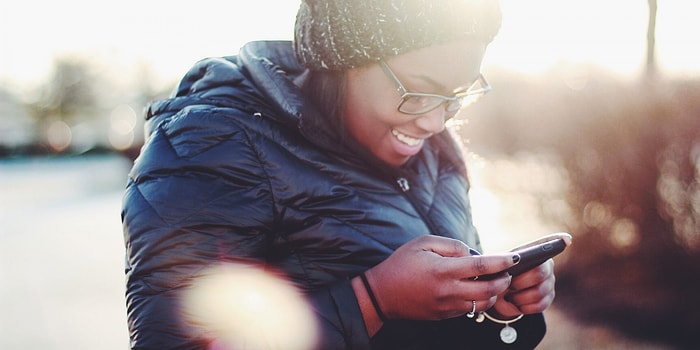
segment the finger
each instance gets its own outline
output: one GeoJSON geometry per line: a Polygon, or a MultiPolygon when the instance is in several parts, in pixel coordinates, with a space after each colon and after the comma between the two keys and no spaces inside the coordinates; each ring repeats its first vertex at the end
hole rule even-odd
{"type": "Polygon", "coordinates": [[[505,253],[495,254],[463,257],[451,259],[451,263],[460,268],[460,272],[464,278],[472,278],[477,277],[483,280],[486,280],[498,277],[494,275],[500,273],[519,262],[520,258],[519,254],[505,253]]]}
{"type": "Polygon", "coordinates": [[[466,315],[473,313],[472,317],[476,317],[477,313],[485,311],[491,308],[495,304],[497,299],[496,297],[491,297],[493,298],[474,300],[464,300],[458,301],[452,305],[446,306],[443,311],[438,313],[438,319],[443,319],[456,317],[466,315]]]}
{"type": "Polygon", "coordinates": [[[482,311],[491,307],[497,300],[498,296],[506,292],[510,283],[510,276],[506,275],[496,280],[488,281],[458,280],[451,283],[443,284],[434,295],[434,299],[443,301],[442,308],[443,313],[455,312],[459,315],[469,311],[471,309],[466,309],[465,303],[474,301],[478,304],[477,311],[482,311]]]}
{"type": "Polygon", "coordinates": [[[503,274],[502,276],[495,279],[486,281],[466,279],[461,280],[458,282],[459,294],[465,296],[466,299],[477,300],[483,300],[491,298],[507,292],[511,282],[511,275],[503,274]]]}
{"type": "Polygon", "coordinates": [[[551,259],[548,260],[534,268],[519,275],[513,277],[510,288],[515,291],[524,290],[542,283],[549,279],[554,279],[554,261],[551,259]]]}
{"type": "Polygon", "coordinates": [[[503,315],[511,315],[516,316],[523,313],[516,305],[512,303],[506,298],[499,298],[496,302],[493,307],[498,314],[503,315]]]}
{"type": "Polygon", "coordinates": [[[497,300],[497,296],[492,296],[492,297],[485,299],[483,299],[475,300],[476,304],[475,302],[476,307],[474,308],[473,308],[474,304],[473,305],[472,301],[467,301],[467,312],[472,312],[472,308],[476,312],[482,312],[487,310],[491,308],[495,304],[497,300]]]}
{"type": "Polygon", "coordinates": [[[506,294],[505,299],[519,307],[531,304],[537,304],[544,300],[554,296],[555,292],[555,281],[553,277],[552,279],[547,280],[540,284],[527,289],[506,294]]]}
{"type": "Polygon", "coordinates": [[[551,293],[544,295],[530,303],[522,304],[518,304],[517,306],[520,311],[525,314],[530,314],[542,312],[546,310],[553,302],[555,297],[555,293],[553,290],[551,293]]]}
{"type": "Polygon", "coordinates": [[[443,257],[455,257],[470,256],[470,251],[468,246],[463,242],[459,240],[445,237],[429,235],[421,237],[420,241],[421,247],[425,250],[431,251],[443,257]]]}

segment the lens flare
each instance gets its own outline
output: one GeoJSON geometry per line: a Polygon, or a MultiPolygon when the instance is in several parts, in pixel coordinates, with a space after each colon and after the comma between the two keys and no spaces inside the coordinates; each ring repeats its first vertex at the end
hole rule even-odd
{"type": "Polygon", "coordinates": [[[280,349],[301,350],[314,348],[317,338],[317,329],[314,315],[301,293],[291,283],[256,267],[234,264],[228,264],[213,267],[197,280],[183,297],[183,317],[195,337],[208,339],[212,341],[210,349],[222,350],[245,349],[280,349]]]}

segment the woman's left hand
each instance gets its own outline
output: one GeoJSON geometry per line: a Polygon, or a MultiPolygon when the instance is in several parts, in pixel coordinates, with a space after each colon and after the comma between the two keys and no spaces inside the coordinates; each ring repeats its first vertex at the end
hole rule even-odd
{"type": "Polygon", "coordinates": [[[516,317],[521,314],[533,314],[542,312],[552,304],[555,296],[555,286],[554,263],[551,258],[542,264],[517,276],[513,276],[510,288],[501,294],[492,308],[489,312],[492,316],[505,319],[510,319],[516,317]]]}

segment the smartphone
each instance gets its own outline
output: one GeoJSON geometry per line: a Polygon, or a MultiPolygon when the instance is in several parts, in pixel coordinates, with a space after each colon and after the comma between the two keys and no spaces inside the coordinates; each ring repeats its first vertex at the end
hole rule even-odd
{"type": "MultiPolygon", "coordinates": [[[[518,275],[535,267],[541,264],[564,251],[567,246],[571,244],[572,240],[572,236],[567,233],[557,233],[548,235],[534,241],[530,242],[510,251],[520,255],[519,263],[504,271],[514,276],[518,275]]],[[[501,275],[503,271],[499,273],[479,276],[478,280],[486,280],[494,278],[501,275]]]]}

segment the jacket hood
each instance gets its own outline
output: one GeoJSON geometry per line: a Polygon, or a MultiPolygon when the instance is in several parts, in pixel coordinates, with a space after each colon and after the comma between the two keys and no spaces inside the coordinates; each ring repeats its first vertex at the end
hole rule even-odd
{"type": "MultiPolygon", "coordinates": [[[[161,122],[194,106],[209,106],[235,109],[250,115],[261,115],[291,128],[297,128],[307,140],[331,152],[338,153],[345,152],[338,147],[338,140],[343,138],[338,128],[333,127],[312,103],[306,102],[300,87],[308,70],[299,64],[294,53],[291,41],[257,41],[245,44],[236,56],[204,59],[196,63],[185,75],[170,98],[152,103],[146,109],[146,136],[150,135],[161,122]]],[[[356,148],[350,154],[358,153],[357,148],[352,144],[349,148],[356,148]]]]}
{"type": "Polygon", "coordinates": [[[290,41],[262,41],[249,43],[242,47],[238,55],[218,58],[207,58],[196,63],[184,76],[170,98],[152,103],[146,107],[147,134],[151,133],[160,122],[192,106],[203,105],[226,108],[234,108],[251,114],[260,113],[281,123],[289,125],[298,125],[301,118],[304,102],[300,89],[293,82],[302,78],[305,70],[296,60],[290,41]]]}

